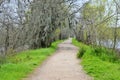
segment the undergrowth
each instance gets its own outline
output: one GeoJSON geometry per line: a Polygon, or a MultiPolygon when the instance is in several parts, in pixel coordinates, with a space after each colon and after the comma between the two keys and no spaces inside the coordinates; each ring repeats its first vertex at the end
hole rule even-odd
{"type": "Polygon", "coordinates": [[[82,64],[85,71],[95,79],[93,80],[120,80],[120,75],[119,77],[120,71],[120,60],[118,56],[117,57],[116,53],[111,50],[107,49],[103,47],[94,47],[86,45],[77,41],[78,40],[73,39],[73,44],[78,47],[79,47],[79,51],[77,55],[77,57],[82,59],[81,65],[82,64]]]}
{"type": "Polygon", "coordinates": [[[19,53],[17,55],[10,57],[5,60],[7,60],[6,63],[5,63],[1,65],[0,66],[0,80],[20,80],[25,77],[34,70],[37,66],[41,65],[44,60],[47,59],[48,56],[52,55],[55,51],[57,47],[58,43],[62,42],[60,41],[56,41],[58,42],[54,42],[51,46],[52,47],[39,49],[34,50],[30,50],[19,53]]]}

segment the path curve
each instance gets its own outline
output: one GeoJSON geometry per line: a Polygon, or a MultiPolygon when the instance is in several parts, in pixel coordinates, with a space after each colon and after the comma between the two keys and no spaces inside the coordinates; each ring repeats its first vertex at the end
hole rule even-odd
{"type": "Polygon", "coordinates": [[[68,40],[67,40],[64,42],[58,45],[58,49],[55,54],[56,55],[51,56],[48,60],[44,62],[42,66],[41,66],[32,73],[34,74],[32,74],[27,78],[24,80],[91,80],[93,79],[86,74],[85,73],[82,69],[82,66],[81,66],[79,61],[81,61],[76,58],[77,51],[78,53],[78,48],[72,45],[71,42],[72,40],[70,39],[68,40]]]}

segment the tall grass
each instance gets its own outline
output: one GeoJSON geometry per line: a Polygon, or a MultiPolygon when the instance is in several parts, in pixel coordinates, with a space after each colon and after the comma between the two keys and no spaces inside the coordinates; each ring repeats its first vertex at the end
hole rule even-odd
{"type": "Polygon", "coordinates": [[[114,53],[110,50],[103,47],[102,48],[98,47],[94,47],[88,46],[84,44],[77,41],[78,40],[73,39],[73,44],[79,47],[80,50],[78,54],[77,55],[77,56],[82,59],[81,65],[83,65],[84,70],[90,75],[95,78],[93,79],[96,80],[120,80],[120,63],[119,59],[116,55],[115,53],[114,53]],[[82,56],[80,57],[78,56],[80,55],[82,54],[82,56]]]}
{"type": "Polygon", "coordinates": [[[48,56],[52,55],[55,51],[57,47],[57,45],[62,41],[56,41],[58,42],[54,42],[51,46],[50,48],[45,48],[33,50],[30,50],[19,53],[19,54],[12,57],[7,58],[7,63],[0,65],[0,80],[20,80],[25,77],[34,70],[37,66],[41,65],[44,60],[48,58],[48,56]]]}

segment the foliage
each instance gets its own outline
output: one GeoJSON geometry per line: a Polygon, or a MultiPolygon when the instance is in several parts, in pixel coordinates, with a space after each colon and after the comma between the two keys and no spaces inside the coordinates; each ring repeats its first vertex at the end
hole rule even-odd
{"type": "MultiPolygon", "coordinates": [[[[71,34],[72,32],[70,33],[70,27],[74,25],[74,21],[73,20],[75,16],[72,15],[76,14],[71,10],[74,8],[76,0],[67,0],[69,1],[63,0],[2,0],[2,3],[0,0],[0,55],[5,56],[11,53],[10,51],[11,50],[15,51],[19,48],[21,47],[28,46],[27,48],[33,49],[44,48],[49,47],[53,41],[59,40],[60,39],[64,39],[68,38],[69,34],[71,34]],[[15,5],[16,6],[11,6],[11,5],[15,5]],[[9,51],[10,53],[8,53],[9,51]],[[71,4],[68,4],[69,3],[71,4]]],[[[23,49],[22,49],[20,50],[25,50],[23,49]]]]}
{"type": "MultiPolygon", "coordinates": [[[[63,37],[60,37],[62,33],[62,31],[66,28],[64,27],[68,27],[69,30],[69,26],[65,26],[69,24],[71,19],[68,18],[72,18],[68,15],[70,15],[69,10],[70,9],[67,9],[71,7],[68,7],[67,8],[66,1],[62,0],[35,0],[31,3],[31,7],[30,9],[31,13],[26,15],[30,17],[28,17],[28,25],[27,29],[29,29],[28,31],[28,33],[32,36],[28,37],[30,41],[29,40],[30,46],[30,47],[34,49],[42,47],[49,47],[52,42],[52,41],[56,40],[56,37],[61,38],[63,37]],[[30,31],[32,31],[32,33],[29,32],[30,31]]],[[[67,37],[65,36],[67,39],[68,35],[67,34],[67,37]]],[[[67,2],[71,1],[73,0],[70,0],[67,2]]],[[[71,6],[70,4],[69,6],[71,6]]],[[[65,32],[64,34],[66,34],[65,32]]]]}
{"type": "MultiPolygon", "coordinates": [[[[86,42],[88,44],[99,45],[97,44],[101,45],[105,45],[104,42],[106,43],[107,42],[111,41],[112,46],[109,46],[112,47],[115,51],[115,49],[117,45],[119,40],[118,41],[119,37],[119,15],[120,17],[119,12],[119,1],[117,0],[110,1],[108,0],[90,0],[82,6],[82,8],[79,13],[80,13],[80,22],[79,20],[75,30],[75,35],[77,40],[79,41],[86,42]],[[114,5],[114,10],[113,8],[114,5]]],[[[109,47],[108,45],[106,46],[109,47]]]]}
{"type": "Polygon", "coordinates": [[[52,43],[52,46],[48,48],[44,48],[33,50],[23,51],[25,52],[18,53],[18,55],[12,56],[8,58],[7,59],[7,63],[1,64],[0,67],[0,80],[22,80],[20,79],[25,77],[34,70],[37,66],[41,65],[44,60],[48,58],[48,56],[52,55],[55,51],[57,47],[58,43],[62,42],[61,41],[57,41],[57,42],[52,43]]]}
{"type": "MultiPolygon", "coordinates": [[[[84,70],[93,77],[94,77],[95,80],[120,80],[120,75],[119,77],[120,71],[120,63],[119,59],[115,58],[117,57],[113,55],[111,51],[110,49],[110,51],[104,48],[98,48],[100,47],[94,48],[93,48],[90,46],[88,46],[75,40],[74,38],[73,40],[73,44],[77,46],[81,49],[81,48],[85,48],[83,49],[86,50],[82,58],[82,62],[81,63],[83,66],[84,70]]],[[[78,54],[80,54],[79,52],[78,54]]]]}
{"type": "Polygon", "coordinates": [[[81,58],[84,54],[86,50],[83,48],[81,48],[78,53],[77,56],[79,58],[81,58]]]}

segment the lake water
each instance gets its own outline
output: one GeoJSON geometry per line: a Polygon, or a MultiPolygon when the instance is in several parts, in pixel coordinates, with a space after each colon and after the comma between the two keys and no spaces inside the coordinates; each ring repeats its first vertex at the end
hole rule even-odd
{"type": "MultiPolygon", "coordinates": [[[[102,46],[108,47],[109,48],[113,48],[113,41],[111,40],[105,40],[100,42],[102,46]]],[[[116,45],[116,49],[120,49],[120,40],[118,41],[117,41],[116,45]]],[[[99,46],[99,42],[97,42],[98,44],[99,46]]]]}

